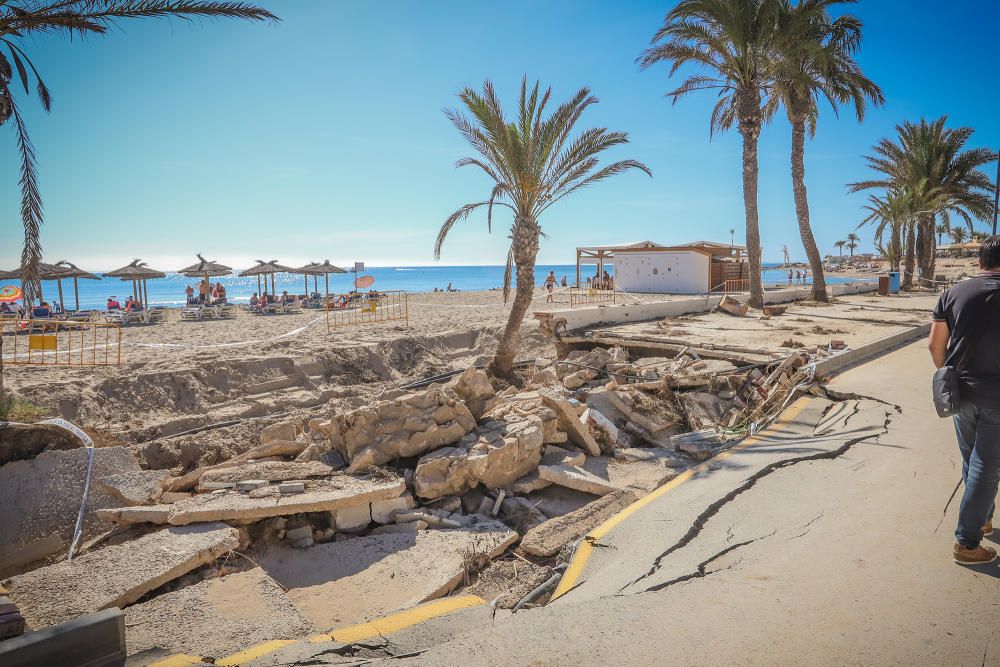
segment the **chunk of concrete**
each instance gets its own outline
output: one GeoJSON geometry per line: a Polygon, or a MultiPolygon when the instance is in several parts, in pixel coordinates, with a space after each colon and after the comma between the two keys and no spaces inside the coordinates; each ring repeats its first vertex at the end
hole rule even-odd
{"type": "Polygon", "coordinates": [[[513,493],[523,495],[550,486],[552,483],[541,478],[536,469],[512,483],[510,489],[513,493]]]}
{"type": "Polygon", "coordinates": [[[636,498],[634,494],[626,490],[616,490],[582,507],[562,516],[550,519],[527,531],[523,538],[520,546],[523,551],[534,556],[547,557],[556,555],[565,544],[585,534],[634,502],[636,498]]]}
{"type": "Polygon", "coordinates": [[[127,645],[130,654],[156,647],[183,654],[205,656],[223,656],[269,640],[298,639],[313,631],[313,625],[299,613],[278,584],[259,567],[250,570],[204,581],[157,597],[147,602],[124,609],[127,645]]]}
{"type": "Polygon", "coordinates": [[[269,486],[268,480],[262,480],[254,479],[252,480],[244,480],[236,482],[236,490],[242,492],[250,492],[269,486]]]}
{"type": "Polygon", "coordinates": [[[690,454],[698,460],[704,460],[711,457],[715,446],[721,443],[721,439],[718,433],[712,429],[705,429],[675,436],[672,439],[674,446],[680,451],[690,454]]]}
{"type": "Polygon", "coordinates": [[[581,422],[577,412],[572,405],[565,399],[546,395],[542,395],[543,403],[556,413],[559,427],[566,432],[570,441],[583,450],[586,454],[595,456],[601,453],[600,446],[590,433],[585,424],[581,422]]]}
{"type": "Polygon", "coordinates": [[[4,580],[2,584],[16,603],[32,628],[37,629],[66,621],[81,615],[113,607],[123,607],[136,601],[146,593],[202,565],[239,546],[239,531],[220,522],[201,525],[163,529],[122,544],[110,546],[84,554],[71,561],[64,561],[4,580]]]}
{"type": "Polygon", "coordinates": [[[394,522],[394,514],[399,511],[404,511],[412,509],[417,505],[412,495],[405,494],[398,497],[389,499],[374,501],[371,505],[371,520],[380,524],[390,524],[394,522]]]}
{"type": "Polygon", "coordinates": [[[582,466],[586,458],[582,452],[573,449],[573,451],[552,445],[547,445],[540,461],[540,465],[559,465],[582,466]]]}
{"type": "Polygon", "coordinates": [[[635,447],[621,449],[616,452],[616,457],[627,462],[637,462],[656,463],[665,467],[672,468],[684,468],[688,466],[689,460],[673,451],[669,449],[656,447],[635,447]]]}
{"type": "Polygon", "coordinates": [[[610,493],[616,489],[607,479],[603,479],[580,467],[561,465],[544,465],[538,467],[539,477],[554,484],[600,496],[610,493]]]}
{"type": "Polygon", "coordinates": [[[330,513],[333,523],[338,531],[351,532],[361,530],[367,527],[371,521],[371,512],[369,503],[362,503],[338,508],[330,513]]]}
{"type": "Polygon", "coordinates": [[[95,479],[96,484],[126,505],[142,505],[157,501],[163,492],[164,484],[171,474],[166,470],[134,470],[114,474],[95,479]]]}
{"type": "MultiPolygon", "coordinates": [[[[16,572],[22,566],[66,548],[70,544],[81,504],[87,471],[87,451],[80,449],[44,451],[33,459],[10,462],[0,468],[0,576],[16,572]]],[[[122,446],[93,449],[93,478],[98,479],[121,473],[139,471],[139,466],[134,456],[122,446]]],[[[86,541],[107,530],[109,526],[97,516],[97,509],[120,506],[122,501],[96,484],[92,484],[84,517],[82,541],[86,541]]]]}
{"type": "Polygon", "coordinates": [[[488,411],[500,401],[496,398],[496,393],[489,380],[489,376],[483,371],[474,367],[469,367],[448,384],[459,398],[463,401],[475,419],[479,420],[488,411]]]}
{"type": "Polygon", "coordinates": [[[260,444],[266,444],[269,442],[277,440],[292,441],[296,439],[299,429],[294,423],[287,422],[272,425],[262,429],[260,436],[260,444]]]}
{"type": "Polygon", "coordinates": [[[213,490],[204,486],[211,483],[222,482],[236,483],[243,480],[257,479],[275,482],[294,480],[300,480],[315,477],[329,477],[334,471],[333,467],[317,461],[299,462],[268,461],[253,463],[206,471],[199,480],[199,490],[213,490]]]}
{"type": "Polygon", "coordinates": [[[200,522],[221,521],[258,520],[269,517],[303,513],[329,511],[356,505],[368,505],[371,501],[397,497],[405,491],[405,480],[377,481],[344,476],[329,480],[322,480],[302,494],[283,496],[279,494],[277,487],[257,490],[269,492],[256,497],[230,491],[219,494],[201,494],[172,504],[147,508],[124,508],[106,511],[105,517],[120,524],[143,523],[168,523],[174,525],[183,525],[200,522]],[[151,509],[165,508],[165,514],[160,518],[143,517],[139,520],[128,510],[151,509]]]}
{"type": "Polygon", "coordinates": [[[403,533],[387,533],[388,526],[377,529],[382,533],[314,546],[306,552],[295,551],[279,544],[273,545],[259,559],[261,566],[285,588],[288,596],[303,615],[319,628],[328,629],[358,623],[446,595],[463,581],[465,559],[472,554],[481,554],[494,558],[516,541],[518,535],[497,521],[482,521],[474,526],[450,530],[420,530],[403,533]]]}
{"type": "Polygon", "coordinates": [[[300,494],[305,492],[305,483],[300,481],[290,481],[286,482],[281,482],[278,487],[279,493],[282,495],[287,495],[300,494]]]}

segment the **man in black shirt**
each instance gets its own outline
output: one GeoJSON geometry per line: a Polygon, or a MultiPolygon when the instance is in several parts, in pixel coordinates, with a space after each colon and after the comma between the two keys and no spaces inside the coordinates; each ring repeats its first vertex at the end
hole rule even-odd
{"type": "Polygon", "coordinates": [[[998,556],[995,549],[981,545],[982,537],[992,533],[992,521],[1000,476],[1000,237],[992,236],[982,242],[979,259],[980,274],[961,282],[944,293],[934,311],[929,347],[936,367],[953,366],[958,372],[962,408],[953,417],[963,464],[964,495],[961,500],[954,552],[955,563],[966,565],[977,565],[991,562],[998,556]]]}

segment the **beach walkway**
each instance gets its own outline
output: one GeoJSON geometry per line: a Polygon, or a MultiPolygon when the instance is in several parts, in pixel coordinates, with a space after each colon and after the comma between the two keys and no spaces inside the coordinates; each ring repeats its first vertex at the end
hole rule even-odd
{"type": "Polygon", "coordinates": [[[783,420],[748,445],[712,465],[713,471],[670,485],[591,544],[586,562],[573,564],[569,590],[546,607],[493,618],[482,608],[458,613],[386,638],[395,656],[405,650],[426,649],[410,659],[415,664],[907,664],[1000,665],[1000,565],[971,569],[955,565],[950,559],[958,496],[944,510],[960,476],[960,460],[950,422],[936,418],[929,401],[930,362],[923,340],[839,376],[830,386],[842,400],[833,405],[807,398],[792,406],[783,420]]]}

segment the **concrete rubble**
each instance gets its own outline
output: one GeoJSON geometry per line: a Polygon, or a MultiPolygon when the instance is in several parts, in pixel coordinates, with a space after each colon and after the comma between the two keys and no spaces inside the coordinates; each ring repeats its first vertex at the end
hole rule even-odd
{"type": "Polygon", "coordinates": [[[87,459],[84,450],[55,450],[0,466],[0,500],[7,502],[0,523],[0,576],[6,576],[10,594],[33,629],[111,606],[124,606],[131,650],[154,648],[216,656],[253,643],[348,625],[444,595],[475,580],[478,572],[514,546],[533,559],[550,559],[612,515],[743,436],[751,423],[764,422],[811,382],[807,353],[798,350],[769,364],[745,364],[733,359],[705,358],[685,348],[638,357],[621,347],[562,348],[559,360],[536,359],[523,387],[495,388],[486,373],[471,366],[448,381],[413,390],[390,390],[371,402],[353,398],[319,407],[326,411],[261,427],[258,445],[221,459],[192,457],[205,465],[145,471],[127,449],[109,446],[95,451],[94,479],[85,515],[83,552],[73,560],[52,563],[44,560],[67,549],[81,499],[87,459]]]}

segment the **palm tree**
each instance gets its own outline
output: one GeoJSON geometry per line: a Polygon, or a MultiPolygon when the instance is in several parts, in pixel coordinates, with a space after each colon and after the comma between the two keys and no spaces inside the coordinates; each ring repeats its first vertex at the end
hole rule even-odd
{"type": "Polygon", "coordinates": [[[875,234],[875,241],[890,262],[890,269],[898,271],[904,254],[904,236],[906,243],[905,257],[907,264],[907,275],[912,275],[914,264],[914,217],[911,200],[907,194],[896,191],[891,191],[882,197],[870,194],[869,203],[865,207],[871,213],[859,224],[859,228],[867,223],[877,223],[875,234]],[[890,238],[888,245],[883,245],[883,237],[888,230],[890,238]]]}
{"type": "Polygon", "coordinates": [[[41,34],[57,32],[72,37],[106,33],[122,19],[169,17],[221,17],[278,21],[277,17],[265,10],[244,2],[189,0],[47,0],[40,2],[33,0],[0,0],[0,49],[6,48],[6,53],[0,51],[0,125],[12,118],[20,159],[21,215],[25,237],[21,260],[22,280],[25,304],[33,304],[40,290],[38,268],[41,257],[40,228],[43,222],[42,202],[36,171],[37,157],[11,86],[15,72],[25,94],[30,94],[29,83],[33,80],[41,106],[48,112],[51,107],[51,94],[24,49],[35,46],[34,38],[41,34]]]}
{"type": "Polygon", "coordinates": [[[942,223],[938,223],[935,229],[938,238],[937,242],[939,246],[942,245],[942,238],[944,234],[950,233],[950,228],[948,224],[942,223]]]}
{"type": "Polygon", "coordinates": [[[765,117],[764,98],[772,76],[773,56],[781,0],[681,0],[666,16],[663,25],[652,37],[652,46],[643,52],[638,61],[644,69],[659,63],[671,63],[670,76],[685,64],[699,65],[709,73],[689,76],[680,86],[668,93],[674,102],[689,92],[700,90],[717,90],[718,98],[710,118],[711,132],[724,131],[736,124],[743,143],[742,174],[746,229],[746,243],[750,269],[750,305],[759,308],[763,306],[763,294],[758,207],[758,140],[765,117]]]}
{"type": "Polygon", "coordinates": [[[961,244],[965,242],[967,233],[965,228],[961,227],[957,227],[951,230],[950,229],[950,234],[955,244],[961,244]]]}
{"type": "Polygon", "coordinates": [[[853,16],[844,15],[834,20],[828,14],[828,7],[851,0],[802,0],[796,6],[785,0],[782,4],[773,89],[766,109],[769,116],[780,102],[784,107],[791,126],[791,168],[793,192],[800,234],[813,274],[813,298],[818,301],[827,301],[822,260],[810,224],[810,214],[805,180],[804,151],[806,133],[814,137],[819,111],[818,102],[826,98],[836,115],[838,104],[852,104],[859,122],[863,120],[868,101],[880,106],[884,101],[882,90],[862,73],[853,56],[861,41],[861,22],[853,16]]]}
{"type": "Polygon", "coordinates": [[[850,251],[850,256],[853,257],[853,252],[858,246],[860,238],[856,233],[852,232],[847,235],[845,243],[846,247],[848,247],[850,251]]]}
{"type": "Polygon", "coordinates": [[[845,240],[839,240],[834,243],[834,246],[838,248],[839,254],[842,257],[843,248],[848,244],[845,240]]]}
{"type": "Polygon", "coordinates": [[[623,160],[598,168],[598,155],[611,147],[628,143],[627,133],[598,128],[586,129],[570,140],[575,125],[584,111],[598,100],[585,87],[546,117],[545,111],[551,96],[551,88],[539,96],[538,81],[529,91],[526,78],[522,80],[517,118],[507,119],[490,80],[484,83],[482,93],[466,87],[458,95],[472,119],[458,111],[445,112],[448,118],[480,156],[461,158],[455,166],[477,166],[494,182],[489,195],[484,200],[462,206],[445,220],[436,239],[434,255],[439,260],[442,245],[452,227],[480,207],[487,207],[487,225],[491,232],[494,206],[507,208],[514,214],[503,287],[505,302],[509,296],[512,272],[516,266],[516,290],[512,308],[500,341],[489,368],[490,372],[515,383],[519,382],[513,367],[519,330],[532,298],[534,289],[534,267],[542,233],[538,217],[551,206],[578,189],[631,169],[638,169],[652,177],[651,171],[643,164],[634,160],[623,160]]]}
{"type": "Polygon", "coordinates": [[[867,163],[882,177],[850,184],[849,188],[853,192],[870,189],[887,189],[907,190],[912,193],[917,219],[916,258],[925,287],[931,285],[935,267],[935,223],[939,216],[944,224],[950,226],[950,215],[958,215],[971,232],[975,219],[984,220],[990,216],[993,206],[992,197],[995,187],[988,175],[978,169],[997,159],[997,153],[985,148],[964,148],[974,130],[968,127],[945,128],[947,117],[943,116],[935,121],[905,122],[897,126],[897,141],[885,138],[872,148],[873,155],[866,156],[867,163]]]}

